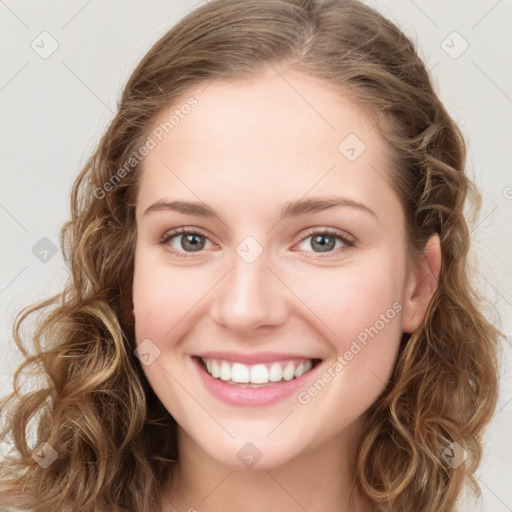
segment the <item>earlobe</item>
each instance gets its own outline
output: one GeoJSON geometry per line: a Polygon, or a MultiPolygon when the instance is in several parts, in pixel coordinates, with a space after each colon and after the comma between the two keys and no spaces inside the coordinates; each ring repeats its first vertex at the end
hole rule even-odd
{"type": "Polygon", "coordinates": [[[411,333],[420,326],[425,316],[426,310],[431,298],[437,289],[442,260],[442,253],[440,239],[438,234],[433,234],[429,240],[422,254],[418,260],[409,271],[403,302],[402,329],[404,332],[411,333]]]}

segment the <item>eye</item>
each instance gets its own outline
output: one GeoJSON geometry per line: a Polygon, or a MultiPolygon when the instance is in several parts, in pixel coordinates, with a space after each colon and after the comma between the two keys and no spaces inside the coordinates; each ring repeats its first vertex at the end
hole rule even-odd
{"type": "MultiPolygon", "coordinates": [[[[207,237],[196,230],[188,228],[180,228],[164,234],[159,242],[166,247],[167,250],[177,257],[186,258],[193,257],[194,253],[200,253],[205,247],[206,243],[211,243],[207,237]]],[[[309,246],[313,251],[303,247],[299,249],[307,252],[328,253],[334,253],[343,252],[349,247],[354,246],[354,241],[345,233],[338,230],[327,228],[311,228],[306,237],[302,239],[299,245],[304,244],[308,246],[307,239],[311,239],[309,246]]]]}
{"type": "Polygon", "coordinates": [[[338,230],[327,228],[320,229],[316,228],[312,228],[309,232],[309,235],[302,239],[298,247],[302,244],[301,250],[308,252],[307,247],[313,248],[312,252],[325,253],[337,253],[345,250],[349,247],[354,246],[354,241],[345,233],[338,230]],[[311,239],[309,243],[306,240],[311,239]]]}
{"type": "Polygon", "coordinates": [[[166,245],[169,251],[176,256],[185,258],[192,257],[194,252],[200,252],[204,249],[206,241],[210,243],[207,237],[198,232],[197,231],[185,228],[181,228],[165,233],[160,241],[161,244],[166,245]]]}

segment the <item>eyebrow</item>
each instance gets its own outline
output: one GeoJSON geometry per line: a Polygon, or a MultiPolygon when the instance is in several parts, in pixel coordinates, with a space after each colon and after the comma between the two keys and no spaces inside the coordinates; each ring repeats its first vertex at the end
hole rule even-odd
{"type": "MultiPolygon", "coordinates": [[[[375,212],[365,205],[349,198],[335,196],[329,197],[301,199],[284,203],[280,215],[280,220],[310,213],[316,213],[337,207],[350,207],[368,213],[377,219],[375,212]]],[[[180,213],[208,218],[218,216],[213,209],[201,202],[179,201],[171,201],[159,200],[147,208],[143,215],[156,211],[174,211],[180,213]]]]}

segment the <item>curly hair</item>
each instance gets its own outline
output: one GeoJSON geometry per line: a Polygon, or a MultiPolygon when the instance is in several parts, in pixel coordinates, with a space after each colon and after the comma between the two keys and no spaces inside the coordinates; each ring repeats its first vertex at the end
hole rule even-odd
{"type": "Polygon", "coordinates": [[[1,468],[0,500],[4,505],[36,511],[152,511],[173,467],[178,463],[175,421],[156,396],[135,357],[134,318],[130,315],[136,234],[135,209],[141,160],[134,161],[161,111],[186,96],[193,87],[214,80],[245,80],[281,63],[325,81],[370,113],[389,150],[394,162],[390,183],[398,194],[405,213],[408,242],[412,254],[420,254],[432,234],[440,234],[442,257],[438,286],[430,302],[422,325],[412,334],[404,334],[393,374],[384,392],[370,408],[355,453],[354,468],[357,487],[381,512],[451,512],[466,481],[479,491],[474,475],[481,456],[482,432],[492,416],[497,401],[499,340],[503,334],[483,316],[483,301],[472,284],[468,257],[470,235],[464,209],[469,204],[477,212],[481,196],[465,172],[466,152],[464,138],[436,94],[430,76],[410,39],[378,12],[355,0],[212,0],[188,14],[152,47],[130,76],[112,121],[72,187],[70,220],[61,228],[60,245],[71,274],[62,292],[22,310],[14,322],[13,335],[26,360],[15,372],[13,393],[1,401],[2,426],[0,438],[12,446],[1,468]],[[42,469],[33,456],[34,448],[46,441],[59,455],[51,465],[42,469]],[[458,468],[446,463],[441,454],[454,442],[469,456],[458,468]],[[21,325],[39,311],[31,337],[33,347],[28,351],[22,340],[21,325]],[[27,372],[40,378],[35,389],[21,389],[27,372]]]}

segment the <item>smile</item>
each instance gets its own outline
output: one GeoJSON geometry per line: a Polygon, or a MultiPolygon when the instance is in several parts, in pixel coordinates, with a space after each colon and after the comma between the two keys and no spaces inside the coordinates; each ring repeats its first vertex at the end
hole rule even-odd
{"type": "Polygon", "coordinates": [[[196,369],[198,376],[209,394],[221,401],[236,406],[265,406],[273,404],[292,396],[308,385],[322,367],[322,359],[310,358],[304,355],[274,354],[249,354],[221,352],[212,352],[192,356],[191,361],[196,369]]]}
{"type": "Polygon", "coordinates": [[[242,363],[209,358],[200,358],[207,372],[214,378],[233,385],[240,385],[248,387],[259,387],[276,383],[289,381],[299,377],[310,370],[316,362],[312,359],[296,360],[283,360],[265,364],[261,363],[260,364],[248,365],[242,363]]]}

